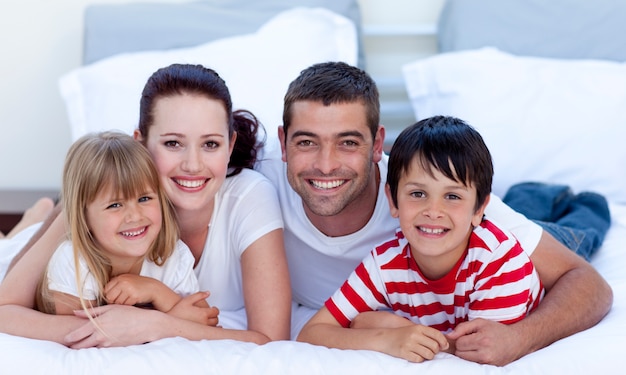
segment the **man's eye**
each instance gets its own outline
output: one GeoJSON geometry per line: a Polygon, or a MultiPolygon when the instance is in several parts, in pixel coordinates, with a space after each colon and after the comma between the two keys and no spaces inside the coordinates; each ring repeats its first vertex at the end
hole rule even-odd
{"type": "Polygon", "coordinates": [[[312,146],[313,144],[313,142],[309,140],[302,140],[297,143],[297,145],[302,146],[312,146]]]}

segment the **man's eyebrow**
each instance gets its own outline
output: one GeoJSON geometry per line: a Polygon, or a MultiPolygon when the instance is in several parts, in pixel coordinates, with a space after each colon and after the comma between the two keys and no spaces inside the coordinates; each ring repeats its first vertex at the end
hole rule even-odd
{"type": "Polygon", "coordinates": [[[292,134],[292,138],[295,137],[305,136],[308,137],[317,137],[317,135],[315,133],[307,131],[299,130],[300,131],[296,131],[292,134]]]}
{"type": "Polygon", "coordinates": [[[363,139],[365,138],[363,134],[364,133],[362,133],[358,131],[347,131],[338,134],[338,137],[357,137],[363,139]]]}

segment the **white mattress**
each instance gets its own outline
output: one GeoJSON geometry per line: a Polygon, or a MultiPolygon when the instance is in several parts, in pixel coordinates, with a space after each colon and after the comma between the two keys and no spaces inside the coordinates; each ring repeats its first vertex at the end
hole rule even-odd
{"type": "Polygon", "coordinates": [[[614,305],[608,315],[595,327],[566,338],[501,368],[469,362],[448,354],[440,354],[433,360],[419,364],[412,363],[376,352],[366,351],[330,349],[292,341],[274,342],[262,346],[229,340],[207,341],[190,341],[180,338],[170,338],[143,345],[119,348],[72,350],[58,344],[0,334],[0,374],[100,374],[145,373],[154,375],[182,373],[195,374],[358,374],[398,374],[431,373],[444,374],[457,372],[465,374],[588,374],[592,373],[605,374],[623,373],[626,362],[626,273],[622,271],[626,261],[626,205],[611,204],[613,223],[603,246],[592,260],[593,264],[612,286],[614,294],[614,305]]]}

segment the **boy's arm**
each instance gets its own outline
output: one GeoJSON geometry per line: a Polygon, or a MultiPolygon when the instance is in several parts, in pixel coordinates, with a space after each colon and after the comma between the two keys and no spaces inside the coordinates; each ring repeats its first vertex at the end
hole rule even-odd
{"type": "Polygon", "coordinates": [[[297,340],[327,347],[343,349],[360,349],[377,351],[414,362],[420,362],[431,359],[439,352],[448,348],[448,342],[442,333],[435,329],[428,327],[411,323],[410,325],[397,328],[343,328],[335,319],[326,307],[322,307],[301,330],[297,340]]]}

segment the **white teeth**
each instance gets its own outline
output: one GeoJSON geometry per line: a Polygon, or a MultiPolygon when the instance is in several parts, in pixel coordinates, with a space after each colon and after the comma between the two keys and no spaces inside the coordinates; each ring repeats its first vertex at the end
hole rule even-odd
{"type": "Polygon", "coordinates": [[[311,184],[315,187],[319,189],[330,189],[335,188],[344,184],[345,180],[324,181],[311,180],[311,184]]]}
{"type": "Polygon", "coordinates": [[[180,180],[176,179],[175,182],[180,185],[184,187],[191,188],[196,188],[202,186],[205,182],[205,180],[180,180]]]}
{"type": "Polygon", "coordinates": [[[442,229],[436,229],[420,227],[419,226],[419,230],[426,233],[433,234],[440,234],[444,232],[446,230],[442,229]]]}
{"type": "Polygon", "coordinates": [[[145,227],[141,229],[136,231],[128,232],[121,232],[122,235],[128,237],[132,237],[137,236],[145,232],[146,228],[147,227],[145,227]]]}

